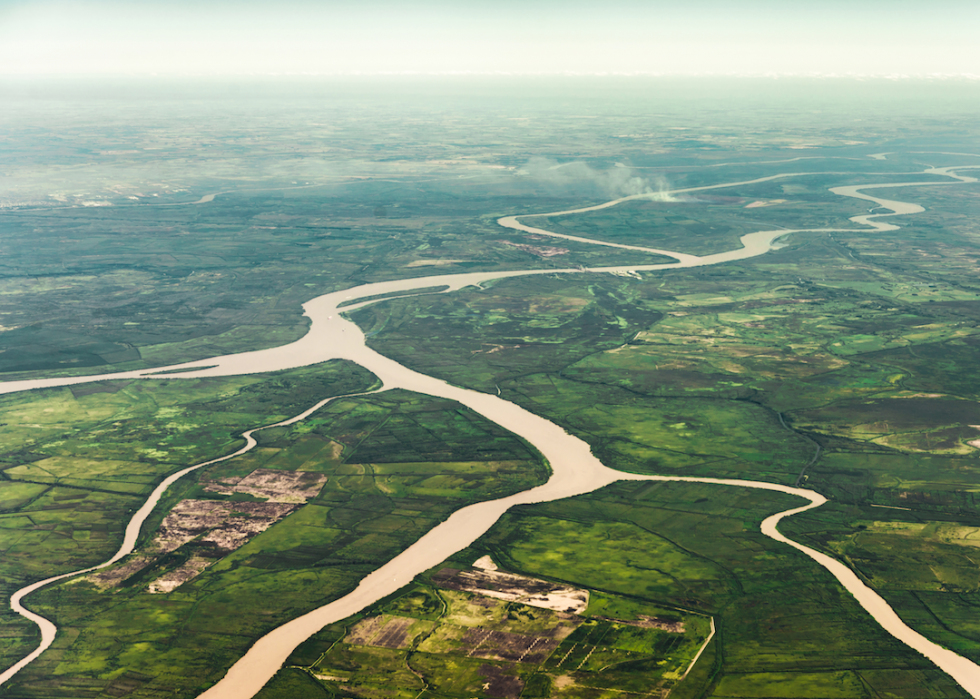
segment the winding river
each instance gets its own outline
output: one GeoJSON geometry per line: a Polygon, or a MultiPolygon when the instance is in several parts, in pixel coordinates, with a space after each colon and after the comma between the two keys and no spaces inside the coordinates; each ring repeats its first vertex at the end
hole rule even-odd
{"type": "MultiPolygon", "coordinates": [[[[835,194],[865,200],[891,212],[856,216],[849,220],[866,228],[783,229],[757,232],[741,237],[742,248],[712,255],[696,256],[637,246],[628,246],[559,234],[523,224],[520,219],[576,214],[612,207],[626,201],[691,193],[816,173],[779,174],[754,180],[625,197],[594,206],[553,213],[503,217],[497,223],[515,230],[673,257],[677,262],[647,265],[473,273],[426,277],[369,284],[315,298],[302,306],[311,323],[306,337],[285,346],[151,369],[90,376],[17,381],[0,384],[0,393],[115,379],[171,379],[226,376],[284,370],[338,358],[352,360],[378,375],[385,389],[400,388],[457,401],[531,442],[547,459],[553,471],[546,484],[506,497],[461,508],[388,563],[364,578],[352,593],[281,626],[257,641],[217,684],[200,696],[204,699],[244,699],[255,695],[280,667],[294,648],[324,625],[348,617],[411,581],[416,575],[436,565],[482,536],[512,505],[550,501],[590,492],[619,480],[684,481],[768,490],[799,496],[809,504],[770,516],[760,526],[764,535],[799,550],[833,574],[886,631],[932,660],[975,698],[980,699],[980,666],[934,643],[908,627],[882,599],[841,562],[784,537],[776,528],[781,519],[819,506],[827,500],[817,492],[778,484],[743,480],[639,475],[608,469],[591,452],[588,445],[551,422],[497,396],[461,388],[411,370],[367,347],[361,329],[340,314],[378,300],[344,304],[380,294],[405,294],[429,287],[446,287],[443,294],[495,279],[532,275],[648,271],[711,265],[763,255],[778,237],[801,232],[891,231],[898,228],[881,218],[922,212],[922,206],[866,195],[863,190],[898,187],[946,185],[978,181],[955,172],[972,166],[927,169],[923,174],[947,176],[957,181],[859,185],[831,188],[835,194]]],[[[57,630],[53,623],[25,609],[21,601],[28,594],[48,584],[113,564],[132,551],[141,526],[163,493],[173,482],[193,470],[243,454],[254,446],[253,430],[243,434],[247,444],[235,453],[183,469],[161,483],[129,522],[122,546],[112,558],[100,565],[42,580],[17,591],[11,599],[11,608],[40,625],[43,640],[37,650],[0,675],[0,685],[50,647],[57,630]]],[[[275,426],[300,421],[327,403],[330,398],[275,426]]]]}

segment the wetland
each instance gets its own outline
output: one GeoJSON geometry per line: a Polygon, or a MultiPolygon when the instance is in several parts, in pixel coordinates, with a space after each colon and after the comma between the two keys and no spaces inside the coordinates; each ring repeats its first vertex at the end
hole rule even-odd
{"type": "MultiPolygon", "coordinates": [[[[152,582],[215,553],[204,533],[129,585],[101,589],[83,578],[38,592],[28,605],[61,629],[51,649],[0,691],[4,696],[154,696],[167,687],[194,697],[272,627],[342,594],[462,505],[526,490],[557,470],[560,459],[516,435],[534,432],[534,417],[577,439],[612,472],[803,485],[831,499],[818,509],[787,519],[779,527],[789,537],[838,558],[890,603],[905,623],[962,656],[976,659],[970,596],[977,590],[962,557],[974,526],[975,436],[968,378],[974,332],[970,182],[944,188],[915,153],[868,158],[866,144],[888,142],[889,135],[869,132],[865,145],[834,141],[818,122],[794,121],[845,176],[818,169],[765,182],[773,159],[796,162],[799,157],[738,128],[723,154],[702,146],[660,154],[676,190],[747,181],[721,199],[629,202],[635,210],[612,207],[594,213],[638,216],[638,227],[664,227],[686,255],[712,255],[755,230],[783,236],[782,247],[753,258],[733,254],[723,264],[684,267],[660,254],[671,248],[654,233],[636,251],[505,230],[496,221],[517,212],[518,221],[545,228],[557,217],[520,216],[607,201],[620,166],[599,158],[564,181],[541,174],[540,158],[580,156],[536,147],[523,160],[496,158],[483,146],[455,146],[477,154],[489,174],[469,163],[376,160],[354,182],[265,182],[266,191],[173,187],[156,193],[190,204],[152,211],[120,201],[112,207],[16,205],[2,213],[43,251],[46,229],[60,243],[97,249],[99,230],[157,225],[163,210],[182,231],[133,237],[115,260],[89,254],[73,258],[89,268],[44,274],[29,256],[16,258],[37,272],[12,279],[5,312],[10,388],[42,374],[51,387],[29,393],[10,392],[3,467],[11,571],[25,581],[109,559],[132,508],[122,499],[116,510],[62,496],[85,491],[93,497],[140,498],[167,474],[236,449],[236,434],[304,412],[327,395],[341,396],[292,425],[256,432],[256,447],[162,496],[140,535],[144,547],[181,502],[269,497],[268,489],[219,493],[212,484],[260,481],[272,469],[319,473],[327,478],[317,496],[166,594],[151,592],[152,582]],[[240,374],[251,358],[224,355],[279,347],[309,335],[301,304],[323,293],[403,275],[402,287],[365,288],[365,296],[447,283],[452,293],[397,298],[349,309],[354,326],[336,314],[332,347],[349,332],[365,335],[375,354],[369,367],[387,388],[403,388],[350,398],[377,387],[375,378],[347,363],[265,366],[240,374]],[[861,208],[828,189],[901,181],[930,185],[886,190],[889,199],[928,204],[924,213],[856,226],[861,208]],[[357,235],[330,252],[312,238],[298,256],[274,242],[304,243],[301,210],[330,212],[325,238],[356,219],[357,235]],[[530,411],[501,429],[465,407],[474,390],[530,411]],[[241,235],[269,241],[267,260],[247,262],[232,252],[241,235]],[[365,488],[360,520],[324,494],[365,488]],[[407,383],[415,371],[448,382],[437,398],[407,383]],[[312,557],[279,557],[302,542],[343,545],[312,557]],[[484,271],[475,286],[451,279],[462,259],[484,271]],[[47,531],[53,554],[41,560],[28,543],[47,531]],[[203,247],[181,267],[179,235],[203,247]],[[331,525],[303,513],[324,498],[331,525]],[[213,368],[154,377],[151,367],[213,368]],[[412,526],[388,528],[425,503],[429,518],[411,514],[412,526]],[[392,213],[414,200],[416,209],[396,223],[392,213]],[[179,300],[201,281],[212,293],[179,300]],[[739,230],[740,210],[762,220],[739,230]],[[128,261],[145,243],[160,253],[128,261]],[[317,257],[339,262],[329,268],[310,264],[317,257]]],[[[455,684],[441,678],[461,654],[452,644],[440,650],[409,630],[422,619],[391,607],[390,595],[358,614],[395,618],[392,639],[374,646],[343,631],[355,622],[334,619],[307,643],[347,648],[361,660],[291,661],[263,692],[270,696],[611,696],[630,693],[631,681],[663,682],[680,696],[759,696],[760,688],[808,697],[815,686],[837,696],[915,695],[924,685],[963,691],[915,652],[890,640],[819,567],[774,543],[735,546],[716,509],[687,521],[671,503],[691,503],[682,488],[704,487],[690,511],[733,500],[728,488],[680,483],[653,499],[641,529],[681,547],[682,557],[625,527],[624,510],[599,504],[654,495],[654,483],[621,483],[570,500],[522,507],[430,563],[407,589],[438,600],[438,571],[467,568],[489,554],[504,570],[589,590],[588,623],[602,630],[573,641],[599,658],[629,648],[612,642],[613,624],[695,614],[683,641],[702,654],[686,674],[653,645],[616,673],[580,660],[569,673],[554,653],[539,663],[482,656],[455,684]],[[594,526],[609,564],[605,578],[589,576],[586,552],[594,526]],[[792,584],[819,598],[822,616],[777,622],[801,606],[792,584]],[[773,615],[768,625],[737,611],[757,593],[773,615]],[[591,612],[593,602],[616,594],[638,607],[591,612]],[[796,573],[774,588],[770,564],[793,560],[796,573]],[[714,560],[728,581],[725,595],[710,586],[714,560]],[[671,517],[688,523],[690,537],[665,529],[671,517]]],[[[763,518],[800,501],[754,490],[739,530],[759,536],[763,518]]],[[[34,644],[30,624],[4,617],[4,652],[15,659],[34,644]]],[[[575,227],[575,214],[562,219],[570,235],[617,240],[612,220],[575,227]]],[[[481,627],[472,633],[519,644],[517,627],[481,627]]],[[[634,176],[653,163],[639,148],[629,151],[634,176]]],[[[971,156],[942,156],[968,176],[971,156]]]]}

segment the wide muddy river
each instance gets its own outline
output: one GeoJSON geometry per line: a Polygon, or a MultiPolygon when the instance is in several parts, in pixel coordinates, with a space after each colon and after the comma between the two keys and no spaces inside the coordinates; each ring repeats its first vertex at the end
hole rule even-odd
{"type": "MultiPolygon", "coordinates": [[[[850,231],[856,228],[784,229],[756,232],[742,237],[740,249],[702,257],[637,246],[626,246],[559,234],[523,224],[518,220],[581,213],[612,207],[629,200],[693,194],[697,192],[802,175],[793,172],[748,181],[625,197],[595,206],[561,212],[505,217],[498,221],[504,228],[669,256],[677,261],[672,263],[561,270],[529,270],[436,276],[370,284],[318,297],[303,305],[311,324],[306,336],[285,346],[145,370],[80,377],[68,377],[0,383],[0,393],[126,378],[179,379],[247,374],[289,369],[339,358],[354,361],[379,376],[385,389],[400,388],[457,401],[529,441],[545,456],[553,472],[545,484],[505,498],[479,503],[460,509],[388,563],[364,578],[353,592],[271,631],[257,642],[201,699],[245,699],[254,695],[272,677],[295,647],[328,623],[344,619],[399,589],[420,573],[436,565],[482,536],[512,505],[550,501],[590,492],[619,480],[686,481],[769,490],[799,496],[807,504],[769,517],[761,524],[764,535],[799,550],[833,574],[886,631],[932,660],[973,696],[980,699],[980,666],[934,643],[908,627],[881,598],[844,565],[830,557],[788,539],[776,530],[781,519],[823,504],[827,499],[813,491],[770,483],[728,479],[645,476],[616,471],[605,466],[591,452],[588,445],[551,422],[496,396],[458,387],[414,371],[368,348],[360,328],[340,314],[379,300],[356,303],[358,299],[384,294],[412,294],[415,290],[441,286],[444,294],[499,278],[533,275],[648,271],[718,264],[765,254],[777,238],[793,233],[850,231]],[[160,373],[180,369],[178,374],[160,373]]],[[[236,453],[182,469],[160,484],[130,521],[120,550],[109,560],[97,566],[39,581],[16,592],[11,601],[14,610],[40,624],[43,643],[30,655],[0,675],[0,685],[43,652],[52,642],[58,629],[50,622],[24,608],[22,601],[27,594],[55,581],[110,565],[131,552],[144,521],[168,486],[195,469],[244,453],[255,445],[251,432],[245,433],[246,445],[236,453]]],[[[851,217],[851,222],[883,232],[898,228],[878,219],[923,211],[917,204],[886,200],[862,192],[871,189],[977,182],[954,171],[960,168],[932,168],[922,174],[949,176],[956,182],[914,182],[833,187],[834,194],[866,200],[889,212],[851,217]]],[[[299,421],[329,401],[324,401],[279,425],[299,421]]]]}

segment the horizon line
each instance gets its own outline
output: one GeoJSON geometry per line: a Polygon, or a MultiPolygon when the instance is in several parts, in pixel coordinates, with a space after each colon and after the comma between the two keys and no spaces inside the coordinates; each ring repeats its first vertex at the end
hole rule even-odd
{"type": "Polygon", "coordinates": [[[961,80],[980,81],[980,74],[961,72],[898,73],[782,72],[771,71],[761,72],[717,72],[709,71],[687,72],[605,71],[355,71],[318,72],[308,71],[275,71],[231,73],[225,72],[168,72],[148,71],[144,72],[95,72],[59,73],[55,72],[15,73],[0,72],[0,79],[46,79],[115,78],[362,78],[385,77],[644,77],[677,78],[753,78],[770,79],[797,78],[900,81],[905,80],[961,80]]]}

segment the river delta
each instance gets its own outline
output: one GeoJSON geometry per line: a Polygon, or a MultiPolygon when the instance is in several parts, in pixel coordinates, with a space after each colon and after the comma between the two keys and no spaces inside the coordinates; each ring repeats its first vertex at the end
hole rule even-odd
{"type": "MultiPolygon", "coordinates": [[[[505,530],[528,516],[528,522],[535,521],[530,513],[539,511],[517,508],[521,515],[504,515],[513,507],[558,501],[595,492],[604,492],[618,482],[623,485],[642,482],[708,487],[711,494],[730,489],[752,489],[780,493],[788,497],[779,501],[785,508],[770,514],[774,507],[750,527],[784,547],[794,547],[827,570],[888,633],[931,660],[970,696],[980,696],[980,669],[974,662],[977,650],[972,645],[964,646],[966,652],[955,652],[930,639],[930,629],[914,630],[919,619],[910,620],[900,607],[895,612],[885,597],[875,590],[875,577],[854,572],[851,552],[840,560],[839,540],[825,540],[814,546],[810,525],[790,526],[790,517],[829,508],[839,518],[841,512],[827,501],[841,500],[839,486],[820,487],[821,448],[826,451],[824,461],[840,458],[849,451],[841,446],[844,440],[855,436],[842,434],[844,427],[821,427],[816,412],[828,403],[816,398],[807,405],[794,405],[791,396],[762,400],[762,404],[780,405],[775,412],[784,434],[794,435],[783,416],[783,411],[792,415],[792,423],[805,424],[809,420],[818,426],[793,439],[796,442],[779,448],[790,450],[773,456],[779,460],[790,454],[799,461],[784,466],[770,466],[761,478],[747,477],[750,472],[741,467],[710,468],[710,458],[699,466],[689,458],[703,447],[688,454],[688,462],[679,460],[683,473],[678,473],[668,457],[645,460],[645,466],[625,459],[616,450],[596,441],[595,427],[586,430],[576,421],[555,408],[561,404],[547,398],[548,405],[530,394],[514,393],[523,374],[534,379],[535,374],[515,373],[505,361],[496,366],[490,355],[509,355],[534,340],[521,340],[521,329],[509,326],[500,339],[513,343],[493,343],[495,330],[487,329],[485,342],[468,351],[476,360],[488,362],[489,373],[466,376],[455,371],[451,363],[437,362],[428,372],[425,358],[436,359],[437,352],[422,352],[418,361],[406,359],[405,337],[412,338],[412,330],[405,325],[412,322],[436,322],[431,320],[446,311],[434,311],[431,315],[416,310],[438,299],[441,304],[463,294],[467,304],[479,304],[480,293],[502,294],[494,303],[501,304],[508,293],[507,283],[532,282],[539,278],[543,286],[573,284],[578,277],[588,280],[588,293],[597,298],[593,288],[613,280],[619,286],[614,294],[635,293],[641,285],[684,284],[678,274],[699,274],[739,263],[764,264],[767,259],[785,260],[800,245],[807,245],[809,240],[838,240],[838,235],[873,241],[886,235],[899,235],[927,208],[916,202],[929,197],[931,201],[944,201],[955,207],[957,194],[936,196],[933,191],[972,191],[976,183],[970,172],[980,166],[973,155],[939,161],[943,154],[934,157],[920,169],[903,168],[903,173],[882,172],[890,176],[885,182],[871,174],[855,174],[835,170],[814,169],[802,172],[785,172],[784,163],[798,158],[759,162],[748,160],[738,165],[747,172],[760,175],[686,187],[658,188],[614,198],[580,207],[562,207],[552,213],[541,213],[540,210],[494,216],[485,223],[505,232],[513,231],[525,251],[539,249],[538,262],[569,253],[566,248],[542,247],[540,240],[551,239],[558,245],[576,245],[587,251],[590,248],[613,248],[616,255],[638,255],[635,263],[532,266],[524,269],[508,269],[505,265],[489,271],[469,271],[464,273],[451,273],[456,256],[434,259],[434,262],[447,260],[447,273],[420,277],[402,276],[388,281],[368,281],[314,297],[301,305],[309,326],[293,341],[257,350],[210,354],[207,346],[191,350],[204,356],[185,362],[178,361],[152,366],[152,353],[144,353],[144,367],[86,375],[82,370],[47,378],[18,378],[0,384],[0,394],[23,397],[25,391],[75,390],[88,384],[122,387],[125,392],[130,385],[185,384],[204,388],[225,377],[275,376],[275,373],[308,369],[342,359],[362,367],[371,377],[362,376],[357,381],[350,377],[351,390],[341,390],[339,382],[330,390],[334,397],[319,396],[302,410],[284,413],[285,402],[274,412],[282,418],[241,432],[246,445],[228,453],[168,473],[143,500],[141,506],[129,518],[115,555],[91,562],[75,572],[59,572],[55,577],[33,582],[11,594],[13,609],[41,626],[40,644],[2,675],[0,681],[9,682],[18,672],[30,670],[33,661],[43,662],[43,652],[60,634],[52,620],[23,608],[21,601],[49,584],[116,564],[142,544],[145,546],[150,529],[147,523],[160,522],[170,491],[180,479],[200,469],[204,472],[219,464],[234,464],[236,459],[250,458],[275,444],[278,450],[286,441],[262,443],[261,430],[283,437],[289,429],[298,429],[305,421],[327,419],[318,417],[322,410],[383,394],[429,396],[459,405],[515,436],[532,450],[524,458],[542,459],[548,466],[547,482],[527,483],[525,487],[508,486],[513,491],[501,497],[484,499],[477,490],[472,498],[483,502],[447,504],[447,508],[436,520],[440,522],[417,536],[408,535],[407,545],[401,552],[391,547],[380,559],[389,558],[379,566],[363,565],[352,572],[356,576],[336,587],[341,592],[345,587],[351,591],[339,596],[335,591],[331,596],[336,598],[248,641],[249,651],[224,674],[225,677],[201,694],[208,697],[254,697],[285,664],[288,668],[296,664],[289,661],[309,638],[408,590],[413,595],[412,581],[425,579],[453,557],[469,555],[466,551],[482,551],[480,546],[499,546],[494,552],[517,564],[520,536],[510,544],[500,544],[505,530]],[[724,220],[724,214],[740,225],[724,232],[729,241],[727,249],[718,250],[719,241],[713,240],[714,248],[702,246],[699,251],[696,235],[685,238],[686,250],[674,250],[671,246],[658,242],[656,245],[628,243],[564,232],[579,225],[589,226],[593,216],[619,216],[628,219],[633,214],[631,207],[645,204],[672,214],[671,205],[682,203],[686,219],[675,217],[674,227],[689,225],[691,207],[714,205],[727,208],[711,222],[724,220]],[[819,202],[804,206],[795,215],[806,219],[806,225],[783,226],[792,217],[780,216],[782,223],[767,227],[745,215],[747,209],[755,217],[759,208],[778,207],[784,200],[771,195],[775,186],[788,197],[801,194],[798,182],[808,183],[809,191],[829,192],[829,198],[819,195],[819,202]],[[845,203],[849,198],[873,203],[866,213],[854,215],[855,207],[845,203]],[[702,196],[730,195],[727,199],[699,199],[702,196]],[[894,200],[877,196],[887,189],[894,200]],[[611,456],[616,467],[611,469],[605,460],[611,456]],[[783,469],[800,475],[780,475],[783,469]],[[800,498],[810,501],[808,505],[799,506],[800,498]],[[816,455],[810,458],[813,446],[817,447],[816,455]],[[775,527],[782,520],[782,533],[775,527]],[[397,325],[391,318],[401,315],[397,325]],[[485,343],[490,340],[491,350],[486,350],[485,343]],[[839,554],[831,557],[825,551],[839,554]]],[[[551,382],[556,388],[569,374],[579,377],[575,380],[586,387],[591,377],[604,377],[605,383],[618,367],[621,376],[624,369],[638,369],[637,381],[650,372],[655,386],[657,373],[662,371],[657,363],[652,371],[647,363],[651,355],[643,346],[653,346],[663,362],[685,363],[681,355],[685,346],[701,344],[707,351],[725,351],[725,342],[735,338],[735,332],[718,332],[707,326],[683,325],[692,314],[683,310],[685,303],[713,305],[705,299],[696,299],[691,294],[670,296],[674,309],[669,315],[630,318],[628,310],[620,310],[609,322],[628,331],[627,342],[602,339],[605,344],[598,353],[586,353],[570,362],[551,382]],[[644,357],[631,360],[623,354],[642,352],[644,357]],[[651,342],[651,333],[665,333],[657,343],[651,342]],[[671,322],[676,325],[676,342],[671,339],[671,322]]],[[[756,312],[744,305],[751,301],[780,299],[778,283],[760,294],[743,292],[743,309],[732,303],[732,297],[725,297],[725,281],[702,283],[702,287],[720,298],[720,309],[709,313],[704,322],[728,322],[763,330],[772,322],[772,314],[756,312]]],[[[941,391],[929,394],[922,392],[930,389],[898,382],[911,381],[912,372],[904,371],[895,363],[884,362],[892,371],[883,380],[866,377],[852,384],[854,397],[880,401],[890,385],[898,392],[891,400],[942,400],[947,395],[941,391]]],[[[863,351],[888,351],[889,346],[908,347],[910,342],[957,340],[971,336],[964,322],[905,324],[925,333],[924,339],[903,340],[901,334],[878,337],[873,331],[869,336],[877,340],[862,340],[852,335],[851,343],[870,342],[871,347],[863,351]]],[[[752,370],[732,367],[747,357],[767,357],[764,348],[773,341],[755,342],[755,351],[745,352],[744,347],[730,353],[727,365],[715,366],[703,375],[719,383],[713,390],[727,393],[728,399],[745,400],[745,385],[735,378],[752,370]],[[718,379],[719,370],[730,376],[727,383],[718,379]]],[[[574,694],[596,686],[589,679],[578,681],[572,675],[540,675],[555,678],[546,682],[534,680],[533,676],[509,683],[499,696],[509,696],[507,692],[524,691],[527,687],[549,685],[548,692],[568,688],[568,696],[592,696],[588,694],[574,694]],[[524,690],[513,690],[518,683],[524,690]]],[[[843,358],[858,355],[862,350],[828,350],[828,346],[842,347],[842,341],[810,349],[804,364],[823,364],[813,375],[837,371],[846,373],[853,362],[843,358]]],[[[697,651],[684,678],[666,678],[669,683],[662,686],[680,694],[696,677],[687,678],[695,667],[700,673],[708,661],[700,657],[714,643],[717,611],[704,616],[711,621],[711,633],[693,646],[697,651]]],[[[538,294],[537,307],[559,307],[559,314],[582,313],[573,301],[579,292],[538,294]]],[[[181,207],[190,211],[207,211],[207,207],[219,206],[231,196],[225,193],[199,195],[181,207]]],[[[735,680],[717,676],[721,656],[713,649],[712,672],[706,673],[701,686],[713,692],[718,687],[730,687],[735,680]]],[[[940,303],[972,303],[972,293],[961,284],[937,292],[940,303]]],[[[772,375],[772,369],[758,372],[755,390],[778,396],[780,380],[772,375]]],[[[688,599],[692,593],[685,593],[687,602],[669,594],[652,596],[662,607],[669,598],[675,609],[711,609],[688,599]]],[[[798,297],[815,294],[812,282],[782,280],[785,287],[789,282],[791,302],[800,305],[798,297]]],[[[916,294],[908,288],[937,288],[924,282],[902,282],[878,277],[878,286],[905,284],[900,293],[916,294]]],[[[323,672],[322,687],[349,687],[353,679],[323,672]]],[[[692,418],[669,415],[677,409],[666,408],[674,433],[685,433],[692,418]]],[[[131,675],[136,688],[145,682],[123,665],[107,671],[113,680],[131,675]]],[[[886,440],[877,443],[877,447],[864,447],[872,460],[885,458],[889,447],[886,440]]],[[[698,391],[706,390],[695,379],[687,378],[689,396],[685,400],[700,400],[698,391]]],[[[45,484],[37,471],[18,477],[18,467],[8,470],[14,477],[32,483],[45,484]]],[[[85,579],[66,588],[68,595],[86,595],[85,579]]],[[[865,507],[911,511],[903,506],[867,501],[865,507]]],[[[439,342],[443,332],[416,335],[422,341],[439,342]]],[[[545,566],[537,574],[561,579],[558,569],[545,566]]],[[[546,321],[543,325],[534,321],[527,329],[530,333],[549,329],[546,321]]],[[[946,450],[950,453],[970,455],[969,448],[956,445],[946,450]]],[[[596,219],[599,229],[618,230],[615,223],[596,219]]],[[[858,293],[868,290],[866,281],[850,285],[858,293]]],[[[872,160],[888,163],[891,155],[874,154],[872,160]]],[[[616,427],[611,432],[631,423],[612,417],[616,427]]],[[[723,433],[712,436],[714,441],[736,438],[723,433]]],[[[368,465],[377,468],[386,460],[379,456],[368,465]]],[[[665,441],[646,442],[652,448],[666,447],[665,441]]],[[[915,425],[909,432],[921,435],[922,425],[915,425]]],[[[842,288],[819,278],[825,288],[842,288]]],[[[621,399],[616,410],[623,411],[629,404],[621,399]]],[[[333,452],[336,463],[337,454],[350,449],[345,446],[333,452]]],[[[885,311],[883,307],[864,305],[869,310],[885,311]]],[[[335,475],[326,475],[325,483],[333,484],[335,475]]],[[[778,430],[778,427],[755,427],[754,430],[778,430]]],[[[778,685],[774,677],[759,682],[778,685]]],[[[849,687],[851,680],[841,675],[843,685],[849,687]]],[[[269,530],[270,534],[283,526],[289,519],[269,530]]],[[[772,362],[787,361],[785,357],[771,357],[772,362]]],[[[948,429],[948,423],[927,429],[948,429]]],[[[613,391],[615,380],[602,391],[613,391]]],[[[814,299],[802,298],[802,304],[814,303],[814,299]]],[[[304,432],[294,432],[290,439],[299,438],[304,432]]],[[[890,439],[896,439],[888,430],[882,434],[890,439]]],[[[512,323],[519,315],[502,318],[512,323]]],[[[568,321],[550,327],[566,328],[568,321]]],[[[966,403],[970,400],[963,395],[955,398],[966,403]]],[[[446,325],[452,314],[438,321],[446,325]]],[[[224,564],[214,565],[216,576],[224,564]]],[[[621,301],[614,301],[617,308],[625,308],[621,301]]],[[[735,279],[733,289],[744,281],[735,279]]],[[[646,388],[639,392],[655,396],[646,388]]],[[[718,696],[743,696],[739,694],[718,694],[718,696]]],[[[841,417],[834,424],[847,424],[841,417]]],[[[12,682],[7,687],[23,687],[12,682]]],[[[798,339],[790,342],[803,347],[798,339]]],[[[835,669],[834,673],[853,671],[835,669]]],[[[547,363],[547,357],[535,361],[547,363]]],[[[810,368],[802,376],[808,379],[810,368]]],[[[961,526],[970,526],[967,518],[961,526]]],[[[712,495],[724,500],[726,495],[712,495]]],[[[863,532],[869,525],[860,524],[863,532]]],[[[763,419],[774,422],[772,416],[763,419]]],[[[588,657],[578,667],[583,668],[588,657]]],[[[255,539],[256,545],[264,534],[255,539]]]]}

